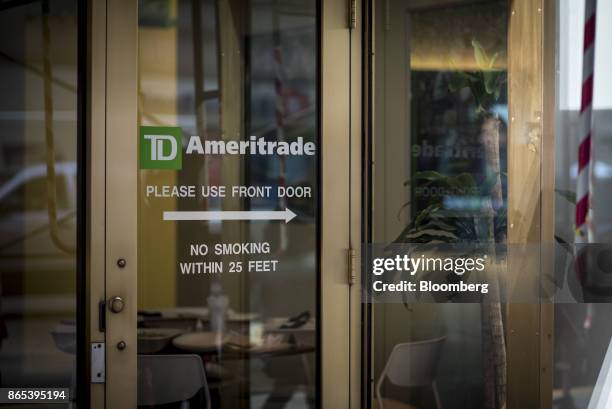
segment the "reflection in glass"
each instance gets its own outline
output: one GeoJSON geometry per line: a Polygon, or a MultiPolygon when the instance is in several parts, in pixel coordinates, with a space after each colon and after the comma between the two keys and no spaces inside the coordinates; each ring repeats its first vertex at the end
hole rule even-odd
{"type": "MultiPolygon", "coordinates": [[[[372,242],[377,243],[433,243],[437,242],[504,243],[506,239],[507,160],[506,146],[508,114],[507,65],[508,3],[504,1],[489,1],[448,5],[444,2],[426,1],[414,5],[406,0],[374,1],[376,20],[374,24],[373,130],[372,209],[372,242]]],[[[454,304],[449,299],[450,304],[376,304],[372,306],[373,378],[377,386],[372,401],[373,407],[392,407],[399,402],[421,408],[450,407],[457,408],[496,408],[505,404],[506,384],[506,353],[503,310],[499,304],[454,304]],[[429,379],[425,382],[388,378],[389,368],[402,365],[414,367],[414,379],[429,379]]]]}
{"type": "MultiPolygon", "coordinates": [[[[162,375],[154,368],[162,355],[171,357],[162,367],[169,371],[175,365],[201,365],[207,378],[187,393],[192,407],[203,407],[208,399],[214,408],[305,408],[314,406],[316,369],[317,222],[316,218],[317,156],[237,155],[183,155],[181,170],[140,170],[138,299],[139,305],[139,366],[140,404],[157,405],[153,386],[162,375]],[[162,221],[162,211],[284,210],[288,208],[298,216],[287,224],[280,221],[162,221]],[[146,186],[193,185],[206,188],[206,194],[187,199],[147,197],[146,186]],[[230,195],[232,186],[269,188],[269,195],[230,195]],[[280,196],[277,192],[297,187],[310,190],[310,195],[299,197],[280,196]],[[224,198],[211,187],[225,186],[228,193],[224,198]],[[186,356],[198,357],[187,364],[186,356]],[[207,245],[206,255],[193,248],[203,249],[207,245]]],[[[140,126],[181,126],[184,147],[193,134],[204,140],[249,140],[251,135],[270,141],[295,141],[299,137],[317,144],[317,72],[316,1],[308,0],[294,2],[186,0],[163,2],[146,0],[139,3],[139,106],[140,126]]]]}
{"type": "MultiPolygon", "coordinates": [[[[76,311],[76,255],[75,251],[77,195],[77,92],[77,2],[73,1],[7,3],[0,12],[0,24],[2,31],[0,38],[0,99],[0,387],[55,387],[70,388],[71,398],[75,399],[76,311]]],[[[66,403],[53,407],[69,407],[66,403]]]]}
{"type": "MultiPolygon", "coordinates": [[[[607,303],[610,293],[607,277],[609,263],[600,264],[601,259],[580,278],[576,273],[574,254],[563,246],[556,245],[556,269],[563,278],[563,284],[568,288],[571,282],[579,283],[580,295],[584,297],[584,304],[555,304],[554,309],[554,343],[553,408],[558,409],[572,409],[603,408],[605,404],[596,405],[595,384],[599,382],[610,381],[606,374],[609,370],[604,361],[612,340],[612,328],[609,317],[612,312],[612,304],[607,303]]],[[[556,38],[557,72],[556,84],[557,95],[555,138],[555,236],[557,243],[574,243],[576,181],[578,173],[578,146],[582,129],[580,118],[584,40],[584,23],[585,1],[558,0],[556,4],[558,29],[556,38]]],[[[612,240],[612,222],[610,210],[612,179],[612,121],[612,83],[608,75],[611,51],[608,41],[612,28],[604,22],[612,16],[612,10],[600,4],[597,10],[597,35],[595,41],[594,92],[592,116],[592,143],[591,152],[593,164],[592,183],[592,201],[594,245],[587,247],[588,258],[602,254],[601,249],[609,249],[609,244],[612,240]]]]}

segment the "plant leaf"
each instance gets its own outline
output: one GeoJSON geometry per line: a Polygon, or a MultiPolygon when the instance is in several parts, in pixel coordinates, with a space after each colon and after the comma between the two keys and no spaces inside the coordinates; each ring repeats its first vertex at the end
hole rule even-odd
{"type": "Polygon", "coordinates": [[[555,239],[568,253],[573,254],[573,250],[571,245],[561,237],[557,235],[554,236],[555,239]]]}
{"type": "Polygon", "coordinates": [[[396,216],[399,221],[400,219],[400,218],[402,210],[409,206],[411,204],[410,200],[402,205],[398,211],[396,216]]]}
{"type": "Polygon", "coordinates": [[[490,60],[480,42],[479,43],[476,39],[472,40],[472,45],[474,49],[474,53],[475,59],[477,64],[481,70],[485,70],[489,68],[490,60]]]}
{"type": "Polygon", "coordinates": [[[440,209],[440,205],[434,204],[429,206],[425,209],[420,212],[415,219],[414,224],[415,227],[417,227],[421,225],[421,224],[425,219],[427,217],[432,213],[440,209]]]}
{"type": "Polygon", "coordinates": [[[475,186],[475,182],[473,176],[468,173],[462,173],[452,177],[448,177],[448,185],[454,188],[461,189],[473,188],[475,186]]]}
{"type": "Polygon", "coordinates": [[[493,69],[494,64],[496,60],[500,53],[496,52],[491,59],[490,59],[488,68],[491,69],[493,69]]]}
{"type": "Polygon", "coordinates": [[[418,230],[434,228],[436,228],[448,231],[455,231],[456,229],[457,228],[449,224],[444,221],[438,219],[432,218],[428,223],[420,227],[418,230]]]}
{"type": "Polygon", "coordinates": [[[484,84],[485,92],[491,95],[495,94],[497,86],[498,80],[502,73],[498,71],[483,71],[484,84]]]}
{"type": "Polygon", "coordinates": [[[555,191],[569,202],[573,204],[577,203],[576,193],[572,191],[568,190],[559,189],[555,189],[555,191]]]}
{"type": "Polygon", "coordinates": [[[445,176],[435,171],[419,171],[421,172],[416,172],[414,175],[414,179],[422,179],[432,181],[437,181],[445,178],[445,176]]]}
{"type": "Polygon", "coordinates": [[[405,236],[408,239],[414,239],[419,238],[423,236],[429,236],[441,238],[446,238],[455,240],[459,238],[454,234],[445,230],[435,229],[424,229],[426,230],[421,230],[410,233],[405,236]]]}

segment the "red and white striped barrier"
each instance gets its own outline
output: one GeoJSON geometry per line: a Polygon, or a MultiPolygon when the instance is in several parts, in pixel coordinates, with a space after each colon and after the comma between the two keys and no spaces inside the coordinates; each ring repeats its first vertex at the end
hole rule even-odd
{"type": "Polygon", "coordinates": [[[593,97],[594,66],[597,0],[585,0],[585,6],[583,63],[583,69],[579,128],[578,169],[576,192],[577,201],[575,218],[576,230],[575,243],[585,243],[593,241],[593,235],[591,219],[592,214],[591,207],[592,181],[592,119],[593,97]]]}

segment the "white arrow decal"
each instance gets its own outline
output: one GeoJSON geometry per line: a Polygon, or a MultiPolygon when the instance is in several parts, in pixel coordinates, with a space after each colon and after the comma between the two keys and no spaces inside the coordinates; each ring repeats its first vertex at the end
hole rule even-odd
{"type": "Polygon", "coordinates": [[[163,211],[163,220],[168,221],[198,221],[221,220],[283,220],[287,223],[297,216],[296,214],[287,208],[283,211],[163,211]]]}

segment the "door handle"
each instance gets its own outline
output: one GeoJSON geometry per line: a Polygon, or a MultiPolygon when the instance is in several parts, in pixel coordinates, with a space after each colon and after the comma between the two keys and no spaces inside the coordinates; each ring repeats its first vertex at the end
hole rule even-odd
{"type": "Polygon", "coordinates": [[[116,296],[112,297],[109,301],[109,308],[111,312],[115,313],[119,313],[124,310],[125,303],[122,297],[116,296]]]}

